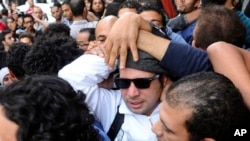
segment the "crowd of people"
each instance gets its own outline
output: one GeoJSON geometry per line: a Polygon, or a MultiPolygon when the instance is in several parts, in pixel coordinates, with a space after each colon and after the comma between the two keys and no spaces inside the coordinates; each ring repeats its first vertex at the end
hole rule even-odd
{"type": "Polygon", "coordinates": [[[18,11],[17,6],[25,2],[20,0],[7,1],[9,8],[2,3],[0,29],[0,141],[81,141],[85,140],[92,141],[220,141],[236,140],[241,141],[250,141],[250,133],[250,32],[249,3],[242,9],[243,0],[84,0],[75,0],[53,1],[49,9],[55,21],[49,22],[44,11],[32,0],[25,1],[29,8],[24,12],[18,11]],[[242,129],[247,132],[239,133],[242,129]]]}

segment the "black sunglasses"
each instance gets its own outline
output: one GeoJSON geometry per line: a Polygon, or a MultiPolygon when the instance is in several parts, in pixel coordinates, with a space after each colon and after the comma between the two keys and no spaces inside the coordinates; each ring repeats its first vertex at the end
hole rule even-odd
{"type": "Polygon", "coordinates": [[[120,89],[125,89],[130,87],[131,82],[133,82],[135,86],[139,89],[144,89],[149,88],[152,81],[159,78],[160,75],[155,75],[154,77],[150,78],[139,78],[133,79],[119,78],[115,78],[115,85],[120,89]]]}

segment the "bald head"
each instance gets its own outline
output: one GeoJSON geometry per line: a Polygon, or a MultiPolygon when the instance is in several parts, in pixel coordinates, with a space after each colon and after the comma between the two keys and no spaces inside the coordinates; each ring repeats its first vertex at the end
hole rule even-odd
{"type": "Polygon", "coordinates": [[[102,42],[100,43],[104,43],[107,38],[108,35],[113,25],[116,21],[118,18],[114,16],[109,16],[105,17],[99,21],[96,27],[95,33],[96,37],[96,40],[102,42]]]}

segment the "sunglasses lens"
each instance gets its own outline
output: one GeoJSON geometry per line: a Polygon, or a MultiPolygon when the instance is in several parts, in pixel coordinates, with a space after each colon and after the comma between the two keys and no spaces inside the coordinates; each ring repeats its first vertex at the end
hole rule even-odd
{"type": "Polygon", "coordinates": [[[125,89],[129,87],[130,85],[130,83],[131,81],[127,79],[123,79],[119,78],[120,79],[115,79],[115,84],[117,87],[121,89],[125,89]]]}
{"type": "Polygon", "coordinates": [[[133,82],[136,87],[140,89],[145,89],[150,87],[151,80],[142,78],[137,78],[139,79],[134,79],[134,81],[133,82]]]}

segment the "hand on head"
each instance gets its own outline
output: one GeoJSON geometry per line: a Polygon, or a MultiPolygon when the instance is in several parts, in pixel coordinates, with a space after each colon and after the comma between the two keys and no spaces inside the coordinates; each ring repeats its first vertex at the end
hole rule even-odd
{"type": "Polygon", "coordinates": [[[109,66],[111,68],[115,67],[114,66],[115,61],[119,55],[120,57],[120,68],[125,68],[126,59],[127,55],[128,48],[129,48],[133,55],[133,57],[134,61],[138,61],[137,41],[139,30],[141,29],[149,31],[151,30],[150,24],[145,21],[137,14],[133,13],[125,13],[115,22],[113,26],[105,43],[106,54],[105,55],[105,61],[109,66]]]}

